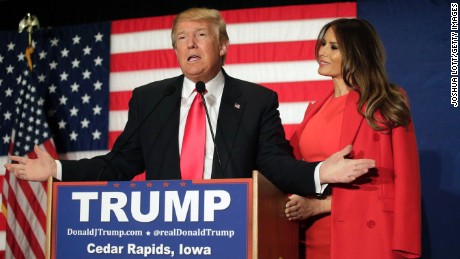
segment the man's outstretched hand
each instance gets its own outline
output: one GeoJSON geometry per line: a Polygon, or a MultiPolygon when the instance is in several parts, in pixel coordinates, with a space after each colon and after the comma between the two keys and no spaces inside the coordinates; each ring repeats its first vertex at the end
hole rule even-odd
{"type": "Polygon", "coordinates": [[[352,145],[348,145],[343,149],[335,153],[324,161],[320,168],[320,184],[333,183],[349,183],[355,180],[362,175],[368,172],[370,169],[375,167],[375,161],[371,159],[349,159],[345,158],[352,150],[352,145]]]}
{"type": "Polygon", "coordinates": [[[30,159],[26,157],[15,156],[11,156],[12,163],[8,163],[4,165],[6,169],[14,174],[18,178],[23,180],[36,181],[46,181],[50,175],[51,176],[56,177],[57,171],[57,166],[55,161],[53,157],[48,153],[44,150],[35,145],[34,147],[34,151],[38,157],[35,159],[30,159]]]}

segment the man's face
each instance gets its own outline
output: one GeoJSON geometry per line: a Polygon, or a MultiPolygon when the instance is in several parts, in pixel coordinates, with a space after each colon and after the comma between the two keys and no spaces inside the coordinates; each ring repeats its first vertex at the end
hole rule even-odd
{"type": "Polygon", "coordinates": [[[222,66],[221,57],[225,55],[227,50],[227,43],[219,43],[217,31],[211,24],[203,20],[197,21],[183,21],[177,24],[176,46],[175,51],[181,69],[185,76],[194,82],[201,81],[206,83],[216,76],[222,66]]]}

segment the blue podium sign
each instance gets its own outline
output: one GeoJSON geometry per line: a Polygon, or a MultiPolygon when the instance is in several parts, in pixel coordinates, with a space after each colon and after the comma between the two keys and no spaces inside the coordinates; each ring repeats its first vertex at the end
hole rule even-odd
{"type": "Polygon", "coordinates": [[[208,180],[188,181],[180,180],[125,182],[53,182],[52,216],[54,220],[51,229],[51,258],[143,258],[147,257],[162,258],[250,258],[252,249],[252,179],[225,179],[221,180],[208,180]]]}

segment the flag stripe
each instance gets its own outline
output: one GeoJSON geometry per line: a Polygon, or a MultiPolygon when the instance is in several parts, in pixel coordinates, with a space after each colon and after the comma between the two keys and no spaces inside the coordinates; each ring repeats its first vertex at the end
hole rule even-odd
{"type": "Polygon", "coordinates": [[[281,62],[290,61],[311,60],[315,59],[314,48],[316,41],[312,40],[308,40],[304,41],[297,41],[269,43],[247,44],[231,45],[226,58],[226,64],[250,63],[267,62],[281,62]]]}
{"type": "MultiPolygon", "coordinates": [[[[349,3],[323,4],[297,5],[278,7],[255,8],[234,10],[224,10],[220,12],[227,24],[238,23],[249,23],[285,20],[305,19],[306,18],[312,19],[336,17],[347,17],[356,16],[356,4],[354,1],[349,3]]],[[[153,30],[159,30],[163,29],[170,30],[173,23],[174,15],[169,15],[167,16],[142,18],[113,21],[112,34],[130,33],[131,32],[153,30]]]]}
{"type": "Polygon", "coordinates": [[[277,7],[270,7],[222,11],[222,14],[227,24],[232,23],[240,23],[259,22],[300,19],[304,19],[307,18],[312,19],[336,17],[341,17],[356,16],[356,2],[350,2],[348,3],[320,4],[296,5],[277,7]]]}
{"type": "Polygon", "coordinates": [[[45,233],[45,228],[41,229],[41,231],[37,231],[36,227],[37,222],[42,221],[41,225],[46,224],[46,218],[44,213],[36,206],[28,208],[28,198],[35,200],[37,198],[29,196],[23,192],[27,185],[32,184],[41,184],[39,183],[18,182],[15,177],[7,172],[6,177],[8,183],[9,191],[7,199],[8,205],[8,215],[7,219],[8,225],[7,230],[10,231],[12,238],[7,238],[8,244],[15,255],[23,254],[25,258],[30,258],[32,255],[37,258],[45,258],[40,254],[44,254],[44,245],[42,248],[41,246],[46,238],[45,233]],[[36,216],[33,212],[40,214],[41,219],[37,220],[36,216]],[[35,235],[39,235],[39,238],[35,235]]]}
{"type": "Polygon", "coordinates": [[[297,82],[275,83],[269,83],[261,82],[262,85],[277,92],[279,95],[279,101],[281,104],[287,102],[304,102],[313,101],[317,100],[322,97],[326,94],[329,93],[333,86],[333,82],[330,80],[325,80],[323,81],[301,81],[297,82]]]}
{"type": "MultiPolygon", "coordinates": [[[[315,58],[314,52],[315,40],[307,41],[276,42],[252,44],[232,44],[226,58],[226,64],[252,63],[265,62],[281,62],[288,61],[311,60],[315,58]]],[[[178,63],[173,49],[166,50],[157,50],[133,52],[111,54],[111,72],[123,72],[141,70],[157,69],[162,68],[178,68],[178,63]]]]}
{"type": "MultiPolygon", "coordinates": [[[[7,238],[6,240],[6,244],[7,246],[5,250],[6,254],[13,255],[15,255],[16,258],[26,258],[24,255],[24,253],[22,251],[20,243],[19,245],[16,238],[7,238]]],[[[6,230],[6,237],[14,236],[14,235],[9,227],[6,230]]],[[[24,247],[27,247],[27,245],[24,245],[24,247]]]]}
{"type": "MultiPolygon", "coordinates": [[[[329,92],[333,85],[331,80],[325,80],[323,81],[303,81],[297,82],[275,83],[267,83],[261,82],[260,84],[277,92],[281,94],[279,100],[281,102],[292,102],[311,101],[316,100],[321,97],[325,94],[329,92]]],[[[127,110],[129,101],[132,95],[132,90],[126,91],[110,92],[110,108],[111,112],[127,110]]]]}
{"type": "MultiPolygon", "coordinates": [[[[257,23],[237,24],[228,24],[227,29],[230,39],[230,46],[244,44],[248,44],[288,42],[309,41],[316,40],[321,26],[335,18],[325,18],[323,19],[317,19],[295,20],[272,22],[257,23]]],[[[170,51],[172,48],[171,42],[170,29],[166,30],[137,32],[121,34],[112,34],[111,39],[111,55],[115,54],[137,52],[142,52],[156,50],[170,51]]]]}
{"type": "MultiPolygon", "coordinates": [[[[233,65],[225,65],[224,67],[228,73],[241,79],[259,83],[261,82],[270,83],[295,82],[304,81],[330,80],[330,78],[322,76],[317,73],[318,66],[316,60],[307,60],[303,61],[279,62],[251,63],[233,65]]],[[[126,72],[116,72],[110,73],[111,88],[111,92],[122,91],[131,91],[134,87],[143,85],[153,81],[161,80],[165,78],[176,76],[181,73],[179,68],[173,68],[169,69],[159,69],[145,70],[126,72]]]]}

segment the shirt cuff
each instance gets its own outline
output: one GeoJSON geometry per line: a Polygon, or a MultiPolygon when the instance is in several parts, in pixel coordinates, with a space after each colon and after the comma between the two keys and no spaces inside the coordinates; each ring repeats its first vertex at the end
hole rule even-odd
{"type": "Polygon", "coordinates": [[[321,184],[320,181],[320,177],[319,172],[320,174],[320,168],[323,163],[324,162],[320,162],[315,168],[314,174],[315,188],[316,193],[320,196],[321,196],[328,185],[329,184],[321,184]]]}
{"type": "Polygon", "coordinates": [[[56,176],[56,180],[57,179],[61,181],[62,181],[62,165],[59,160],[55,160],[57,168],[56,176]]]}

